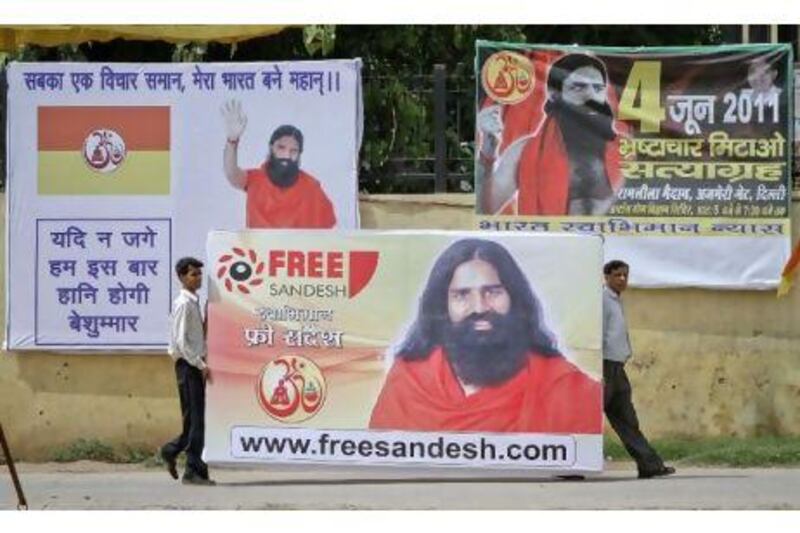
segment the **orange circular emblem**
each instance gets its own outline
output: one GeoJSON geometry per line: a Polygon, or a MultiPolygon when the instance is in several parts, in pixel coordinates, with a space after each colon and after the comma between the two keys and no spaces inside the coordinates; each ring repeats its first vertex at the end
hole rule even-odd
{"type": "Polygon", "coordinates": [[[320,368],[311,360],[301,356],[282,356],[268,363],[262,370],[257,389],[257,395],[260,405],[272,418],[285,423],[296,423],[309,419],[319,412],[325,400],[327,389],[324,377],[320,368]]]}
{"type": "Polygon", "coordinates": [[[515,104],[525,99],[533,91],[535,79],[533,73],[533,64],[527,57],[515,52],[501,51],[493,54],[484,62],[481,73],[481,83],[488,96],[499,103],[506,104],[515,104]]]}
{"type": "Polygon", "coordinates": [[[85,139],[82,150],[85,163],[94,171],[102,173],[111,173],[121,166],[127,155],[127,151],[125,143],[121,135],[116,131],[109,129],[98,129],[92,131],[85,139]]]}

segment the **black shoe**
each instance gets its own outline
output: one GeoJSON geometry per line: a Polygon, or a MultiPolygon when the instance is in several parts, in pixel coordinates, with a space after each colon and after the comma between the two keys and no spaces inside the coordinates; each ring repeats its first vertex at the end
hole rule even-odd
{"type": "Polygon", "coordinates": [[[176,480],[179,478],[176,465],[176,457],[168,455],[162,448],[160,454],[165,464],[167,470],[171,477],[176,480]]]}
{"type": "Polygon", "coordinates": [[[193,475],[188,476],[184,475],[182,479],[182,484],[187,485],[208,486],[212,486],[216,485],[216,482],[208,478],[204,478],[199,476],[193,475]]]}
{"type": "Polygon", "coordinates": [[[662,466],[661,468],[656,470],[650,471],[640,471],[637,478],[643,479],[647,479],[655,477],[661,477],[671,475],[676,472],[675,468],[670,466],[662,466]]]}

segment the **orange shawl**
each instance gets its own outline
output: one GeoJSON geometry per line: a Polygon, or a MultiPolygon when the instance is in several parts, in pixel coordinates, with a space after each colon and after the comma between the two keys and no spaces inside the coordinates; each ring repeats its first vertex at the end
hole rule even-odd
{"type": "Polygon", "coordinates": [[[547,357],[531,352],[527,364],[518,374],[503,384],[484,388],[467,397],[453,372],[442,348],[434,349],[427,359],[414,361],[396,360],[386,378],[383,388],[373,409],[369,427],[373,429],[388,429],[422,431],[465,431],[559,433],[589,433],[598,434],[602,432],[602,385],[589,377],[561,356],[547,357]]]}

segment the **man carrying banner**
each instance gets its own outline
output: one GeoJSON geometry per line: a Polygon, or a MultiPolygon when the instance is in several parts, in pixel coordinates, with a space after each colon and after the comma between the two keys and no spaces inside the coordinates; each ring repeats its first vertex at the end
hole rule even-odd
{"type": "Polygon", "coordinates": [[[208,467],[201,457],[205,439],[205,383],[211,379],[210,371],[205,361],[207,352],[205,327],[200,308],[197,292],[202,283],[202,262],[192,257],[184,257],[176,263],[175,269],[183,288],[173,304],[169,354],[175,362],[175,371],[177,379],[183,424],[181,434],[161,448],[161,455],[171,476],[178,480],[176,461],[178,454],[185,450],[187,458],[182,483],[192,485],[215,485],[209,478],[208,467]]]}
{"type": "Polygon", "coordinates": [[[546,86],[547,96],[542,110],[534,110],[543,116],[532,133],[516,139],[505,139],[508,146],[498,154],[507,120],[530,122],[530,117],[512,116],[530,108],[510,105],[505,111],[500,105],[490,105],[478,112],[477,125],[480,135],[480,160],[477,165],[482,211],[488,214],[552,215],[604,215],[614,202],[615,190],[621,186],[618,133],[625,127],[614,121],[616,102],[609,93],[609,80],[605,65],[595,56],[584,53],[562,55],[548,68],[546,86]]]}
{"type": "Polygon", "coordinates": [[[309,174],[300,169],[300,161],[303,150],[303,135],[299,129],[291,125],[282,125],[272,133],[265,162],[258,168],[243,170],[238,165],[238,145],[247,123],[247,118],[242,109],[240,102],[232,100],[224,104],[222,110],[227,136],[223,157],[224,172],[229,182],[238,189],[246,191],[247,196],[246,205],[247,219],[246,224],[248,228],[333,228],[337,221],[332,204],[319,182],[309,174]]]}
{"type": "Polygon", "coordinates": [[[603,270],[606,282],[603,293],[603,365],[604,387],[604,409],[607,417],[628,452],[636,460],[639,478],[649,478],[669,475],[675,473],[675,468],[669,466],[665,466],[661,458],[640,431],[637,415],[632,402],[631,386],[624,368],[625,363],[630,357],[632,352],[620,295],[627,287],[629,268],[625,261],[613,260],[605,264],[603,270]]]}
{"type": "Polygon", "coordinates": [[[561,356],[544,323],[542,309],[524,274],[508,251],[495,241],[466,239],[454,243],[436,260],[421,298],[417,317],[399,349],[371,414],[370,429],[564,433],[600,433],[602,429],[601,386],[561,356]]]}

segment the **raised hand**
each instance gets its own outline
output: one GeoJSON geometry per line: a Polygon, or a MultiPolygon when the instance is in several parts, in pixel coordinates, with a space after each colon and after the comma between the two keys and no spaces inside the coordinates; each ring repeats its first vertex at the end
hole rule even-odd
{"type": "Polygon", "coordinates": [[[236,100],[229,100],[222,105],[221,112],[223,117],[227,139],[231,142],[237,142],[240,138],[244,131],[247,123],[247,118],[242,109],[241,103],[236,100]]]}
{"type": "Polygon", "coordinates": [[[476,118],[476,123],[479,130],[483,135],[483,141],[481,147],[481,151],[486,155],[493,155],[501,141],[504,127],[502,116],[502,105],[490,105],[480,111],[476,118]]]}

